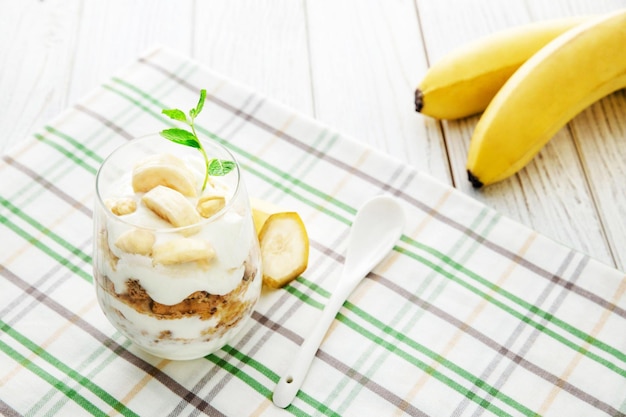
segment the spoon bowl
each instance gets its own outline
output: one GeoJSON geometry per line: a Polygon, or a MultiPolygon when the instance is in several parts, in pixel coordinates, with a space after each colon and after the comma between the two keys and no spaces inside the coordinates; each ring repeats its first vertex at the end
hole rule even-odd
{"type": "MultiPolygon", "coordinates": [[[[378,264],[401,236],[405,221],[403,209],[394,198],[386,196],[379,196],[370,200],[360,208],[352,225],[348,239],[346,255],[344,263],[344,273],[356,269],[365,269],[365,274],[378,264]]],[[[341,281],[345,281],[345,275],[341,281]]],[[[357,277],[359,281],[363,277],[357,277]]]]}
{"type": "Polygon", "coordinates": [[[287,407],[295,397],[303,382],[313,359],[328,328],[346,299],[358,284],[391,250],[402,234],[405,221],[404,211],[396,200],[387,196],[379,196],[373,198],[364,204],[358,211],[349,233],[345,260],[342,275],[335,290],[324,309],[321,316],[313,330],[300,347],[291,365],[286,371],[277,384],[273,394],[273,401],[276,406],[283,408],[287,407]]]}

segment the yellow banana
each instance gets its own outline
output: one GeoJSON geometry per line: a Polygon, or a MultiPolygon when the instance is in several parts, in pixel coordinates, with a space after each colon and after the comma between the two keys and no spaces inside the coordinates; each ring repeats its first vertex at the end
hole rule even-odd
{"type": "Polygon", "coordinates": [[[554,38],[588,19],[584,17],[571,17],[540,22],[524,25],[490,35],[470,43],[452,52],[429,68],[415,92],[415,110],[429,116],[441,119],[457,119],[481,112],[485,109],[493,97],[510,76],[530,57],[554,38]]]}
{"type": "Polygon", "coordinates": [[[566,32],[544,47],[519,68],[495,96],[479,120],[470,143],[467,162],[468,178],[476,188],[502,180],[512,175],[526,165],[555,134],[559,130],[576,115],[590,105],[607,95],[626,86],[626,9],[585,22],[566,32]]]}

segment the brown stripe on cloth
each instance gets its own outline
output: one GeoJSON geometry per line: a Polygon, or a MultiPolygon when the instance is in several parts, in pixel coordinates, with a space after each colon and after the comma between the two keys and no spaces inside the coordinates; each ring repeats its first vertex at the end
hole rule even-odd
{"type": "Polygon", "coordinates": [[[261,325],[267,328],[273,332],[279,334],[298,345],[302,345],[304,338],[299,335],[291,330],[287,329],[280,324],[272,320],[266,316],[254,310],[251,317],[261,325]]]}
{"type": "Polygon", "coordinates": [[[40,184],[43,188],[48,190],[62,200],[68,203],[72,207],[83,213],[90,218],[92,217],[92,210],[79,201],[75,199],[64,191],[59,188],[28,167],[22,164],[6,154],[2,159],[9,165],[15,168],[30,177],[36,182],[40,184]]]}
{"type": "Polygon", "coordinates": [[[94,111],[82,105],[78,104],[74,106],[75,109],[80,111],[83,113],[92,117],[124,138],[130,140],[135,137],[129,133],[121,127],[109,119],[94,111]]]}
{"type": "Polygon", "coordinates": [[[408,402],[385,388],[379,384],[374,382],[369,378],[343,363],[320,349],[315,356],[347,376],[356,381],[360,384],[387,401],[396,407],[412,416],[428,416],[424,412],[418,409],[408,402]]]}
{"type": "MultiPolygon", "coordinates": [[[[570,377],[584,356],[579,350],[576,356],[570,361],[566,369],[563,371],[561,380],[565,381],[570,377]]],[[[555,400],[561,387],[561,384],[554,386],[550,393],[546,397],[538,412],[541,414],[546,413],[550,406],[555,400]]],[[[594,338],[605,325],[612,312],[605,310],[599,319],[595,324],[590,334],[594,338]]],[[[623,417],[625,414],[616,409],[597,400],[598,404],[594,403],[590,404],[595,406],[610,415],[616,417],[618,416],[623,417]]],[[[616,301],[620,299],[626,291],[626,280],[623,280],[615,292],[613,297],[616,301]]],[[[586,343],[581,349],[587,350],[590,344],[586,343]]]]}
{"type": "Polygon", "coordinates": [[[16,410],[11,407],[0,398],[0,415],[7,417],[21,417],[22,415],[16,411],[16,410]]]}

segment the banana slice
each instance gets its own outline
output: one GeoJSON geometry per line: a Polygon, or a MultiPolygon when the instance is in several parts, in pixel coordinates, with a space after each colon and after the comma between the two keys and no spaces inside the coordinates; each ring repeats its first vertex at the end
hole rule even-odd
{"type": "Polygon", "coordinates": [[[115,242],[116,247],[128,253],[149,256],[152,252],[152,248],[155,241],[155,237],[153,233],[149,231],[141,229],[132,229],[125,232],[118,237],[115,242]]]}
{"type": "Polygon", "coordinates": [[[135,192],[147,192],[159,185],[165,186],[173,189],[188,197],[197,197],[197,191],[194,174],[187,167],[183,161],[175,156],[168,154],[157,154],[146,158],[139,162],[133,169],[132,181],[132,185],[135,192]]]}
{"type": "Polygon", "coordinates": [[[153,248],[153,264],[172,265],[181,264],[191,262],[198,262],[202,264],[208,264],[215,256],[215,252],[211,245],[207,241],[190,238],[177,238],[166,242],[157,244],[153,248]]]}
{"type": "MultiPolygon", "coordinates": [[[[263,283],[270,288],[280,288],[297,277],[307,268],[309,252],[309,242],[306,228],[297,212],[279,212],[268,215],[262,223],[259,235],[259,240],[261,252],[263,269],[263,283]]],[[[261,212],[257,209],[257,219],[262,220],[261,212]]]]}
{"type": "Polygon", "coordinates": [[[104,201],[107,208],[114,214],[118,216],[126,215],[135,212],[137,207],[136,202],[133,198],[129,197],[124,197],[116,199],[108,199],[104,201]]]}
{"type": "Polygon", "coordinates": [[[252,197],[250,199],[252,211],[252,215],[255,228],[257,235],[259,234],[261,230],[263,225],[272,213],[273,214],[288,211],[274,204],[267,201],[252,197]]]}
{"type": "Polygon", "coordinates": [[[212,216],[221,210],[225,207],[225,198],[222,196],[206,196],[199,199],[196,208],[198,212],[202,217],[207,218],[212,216]]]}
{"type": "MultiPolygon", "coordinates": [[[[167,221],[175,227],[183,227],[192,225],[198,223],[201,219],[195,208],[189,200],[179,192],[168,187],[160,185],[147,192],[142,198],[142,202],[151,210],[160,217],[167,221]]],[[[188,232],[193,233],[197,231],[192,229],[188,232]]]]}

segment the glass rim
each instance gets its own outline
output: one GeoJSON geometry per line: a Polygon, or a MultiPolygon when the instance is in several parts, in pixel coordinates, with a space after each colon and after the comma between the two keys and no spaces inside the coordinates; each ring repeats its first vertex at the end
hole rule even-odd
{"type": "MultiPolygon", "coordinates": [[[[137,144],[137,141],[161,140],[167,142],[169,141],[155,133],[133,138],[114,149],[101,163],[96,174],[95,181],[96,200],[98,205],[106,215],[114,220],[135,228],[154,232],[155,233],[180,233],[186,235],[184,232],[202,226],[213,223],[223,217],[230,209],[239,195],[242,187],[241,166],[231,151],[222,144],[212,139],[200,139],[203,145],[216,147],[225,152],[235,165],[235,169],[229,173],[236,172],[236,184],[230,198],[222,209],[208,218],[200,216],[201,220],[198,222],[190,225],[177,227],[157,227],[143,226],[127,220],[122,216],[118,216],[111,212],[104,202],[106,198],[102,196],[100,184],[103,169],[108,162],[130,145],[137,144]]],[[[199,152],[197,157],[202,158],[199,152]]],[[[182,147],[185,145],[176,145],[182,147]]],[[[152,154],[158,154],[157,151],[152,154]]]]}

